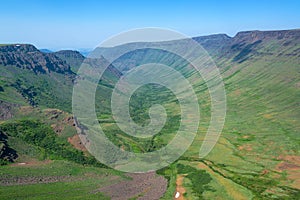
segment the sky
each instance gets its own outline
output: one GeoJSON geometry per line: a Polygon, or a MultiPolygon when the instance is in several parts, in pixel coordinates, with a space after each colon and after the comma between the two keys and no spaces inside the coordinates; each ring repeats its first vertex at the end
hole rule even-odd
{"type": "Polygon", "coordinates": [[[300,0],[237,0],[235,1],[223,0],[194,1],[190,0],[143,0],[135,1],[125,0],[121,1],[111,0],[101,1],[51,0],[2,0],[0,6],[1,10],[0,15],[0,43],[28,43],[33,44],[39,48],[45,48],[53,50],[94,48],[105,39],[122,32],[132,29],[147,27],[157,27],[171,29],[192,37],[220,33],[225,33],[233,37],[237,32],[249,30],[274,30],[293,29],[300,28],[300,0]]]}

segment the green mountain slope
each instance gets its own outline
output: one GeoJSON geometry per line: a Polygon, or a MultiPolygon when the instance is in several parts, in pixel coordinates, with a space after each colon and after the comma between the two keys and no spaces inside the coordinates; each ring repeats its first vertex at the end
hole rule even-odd
{"type": "MultiPolygon", "coordinates": [[[[199,150],[210,121],[210,99],[206,84],[190,65],[175,55],[158,50],[148,49],[138,50],[125,54],[113,62],[98,85],[95,105],[98,119],[104,131],[110,140],[122,149],[135,152],[145,152],[154,151],[166,145],[173,137],[178,128],[180,119],[179,104],[172,92],[166,88],[155,84],[149,84],[139,88],[131,97],[129,109],[132,119],[140,125],[147,125],[150,120],[148,112],[150,107],[156,103],[164,106],[168,115],[167,122],[159,134],[147,139],[136,138],[123,133],[113,119],[110,108],[112,90],[121,75],[142,64],[157,62],[169,65],[181,73],[189,80],[193,80],[194,89],[199,100],[201,119],[196,138],[188,151],[169,167],[159,170],[158,173],[165,176],[169,181],[168,187],[163,199],[173,199],[175,191],[180,191],[186,199],[298,199],[300,194],[300,140],[299,136],[300,128],[298,121],[300,117],[300,30],[287,30],[285,31],[253,31],[241,32],[232,38],[223,34],[193,38],[206,49],[220,70],[226,88],[227,106],[226,122],[221,136],[217,144],[207,157],[199,159],[199,150]]],[[[50,120],[48,112],[42,110],[46,108],[57,108],[70,113],[72,89],[77,71],[82,62],[92,62],[91,58],[86,59],[76,51],[63,51],[45,54],[38,51],[32,46],[5,45],[0,47],[0,104],[2,125],[0,156],[5,154],[7,161],[14,156],[11,150],[15,150],[21,160],[30,157],[38,158],[41,154],[40,148],[45,148],[42,138],[33,144],[20,137],[16,137],[15,129],[9,132],[6,126],[19,127],[24,133],[33,132],[30,136],[35,137],[36,132],[22,129],[22,123],[32,123],[39,119],[42,127],[56,127],[64,126],[69,127],[54,140],[58,147],[77,153],[66,141],[76,133],[73,125],[66,126],[67,120],[50,120]],[[36,107],[27,112],[23,107],[28,105],[36,107]],[[3,121],[13,117],[10,121],[3,121]]],[[[53,159],[65,159],[67,163],[60,161],[47,165],[59,169],[70,165],[82,175],[84,170],[70,159],[60,158],[57,152],[45,152],[53,159]]],[[[134,43],[108,48],[100,48],[95,51],[103,55],[116,52],[134,46],[138,46],[142,43],[134,43]]],[[[10,166],[5,166],[5,173],[17,173],[10,166]]],[[[97,61],[100,65],[107,61],[102,57],[97,61]]],[[[79,182],[80,188],[86,187],[84,183],[79,182]]],[[[93,188],[98,182],[92,179],[93,188]]],[[[78,173],[67,171],[64,175],[78,173]]],[[[167,42],[175,46],[177,41],[167,42]]],[[[88,172],[98,169],[91,167],[88,172]]],[[[47,137],[53,138],[50,132],[47,137]]],[[[38,168],[42,172],[46,169],[38,168]]],[[[53,188],[60,187],[53,184],[53,188]]],[[[73,189],[73,185],[67,185],[73,189]]]]}
{"type": "MultiPolygon", "coordinates": [[[[70,69],[77,71],[84,59],[82,55],[74,51],[63,51],[52,53],[43,53],[38,50],[32,45],[4,45],[0,47],[0,75],[1,73],[0,82],[0,99],[9,103],[14,103],[22,105],[40,106],[44,108],[58,108],[65,111],[71,112],[71,106],[72,90],[76,74],[70,69]]],[[[111,84],[111,81],[117,80],[120,75],[120,73],[111,66],[105,72],[101,83],[103,88],[111,84]]],[[[97,62],[104,62],[102,59],[97,62]]]]}
{"type": "MultiPolygon", "coordinates": [[[[299,138],[300,126],[297,122],[300,116],[299,110],[300,91],[299,87],[300,79],[300,30],[289,30],[287,31],[252,31],[239,33],[233,38],[223,35],[217,35],[194,38],[205,48],[212,57],[219,68],[224,80],[227,96],[227,114],[226,121],[222,135],[218,143],[210,154],[203,160],[198,159],[198,152],[200,147],[210,119],[208,95],[206,87],[200,86],[204,80],[198,79],[197,95],[202,99],[201,106],[201,124],[198,134],[198,138],[186,153],[178,162],[189,166],[205,168],[213,179],[208,185],[212,187],[212,191],[208,190],[202,193],[202,198],[213,198],[224,194],[220,191],[226,192],[227,198],[241,199],[254,197],[259,198],[288,198],[292,199],[299,195],[299,184],[298,180],[300,167],[299,158],[300,142],[299,138]],[[225,187],[225,183],[231,185],[225,187]]],[[[145,49],[133,51],[122,56],[112,64],[125,73],[139,65],[153,62],[167,64],[172,63],[170,54],[164,57],[162,50],[145,49]]],[[[149,141],[137,141],[132,138],[128,138],[114,125],[106,126],[115,143],[126,149],[139,152],[150,151],[165,144],[173,138],[167,134],[159,134],[149,141]]],[[[141,88],[134,96],[142,98],[135,101],[144,103],[135,105],[136,110],[145,114],[150,106],[146,101],[152,93],[150,88],[141,88]]],[[[99,48],[97,53],[104,55],[109,55],[127,48],[138,47],[145,44],[133,43],[109,48],[99,48]]],[[[193,199],[198,195],[193,192],[200,182],[191,184],[189,178],[185,178],[187,183],[182,185],[186,188],[186,196],[193,199]]],[[[171,108],[169,112],[176,116],[176,104],[171,104],[172,99],[164,100],[165,106],[171,108]]],[[[153,100],[152,104],[159,103],[165,92],[160,93],[156,92],[157,98],[153,100]]],[[[140,116],[138,120],[147,120],[149,116],[136,113],[132,117],[140,116]]],[[[177,175],[165,173],[171,169],[167,169],[163,173],[172,178],[177,175]]],[[[174,125],[168,128],[171,133],[176,129],[174,125]]],[[[173,195],[174,188],[170,187],[170,195],[173,195]]],[[[170,121],[177,124],[171,115],[170,121]]],[[[171,183],[175,186],[175,177],[171,183]]],[[[183,61],[178,64],[185,66],[183,61]]],[[[173,196],[166,196],[167,200],[173,196]]],[[[176,69],[182,72],[181,68],[176,69]]]]}

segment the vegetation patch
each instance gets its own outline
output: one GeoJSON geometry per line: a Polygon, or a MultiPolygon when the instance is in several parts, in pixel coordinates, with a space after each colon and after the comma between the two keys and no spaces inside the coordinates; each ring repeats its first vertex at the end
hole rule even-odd
{"type": "Polygon", "coordinates": [[[7,122],[0,125],[0,130],[12,137],[20,138],[26,142],[39,148],[39,150],[43,158],[60,159],[64,159],[76,162],[76,163],[85,164],[101,167],[107,167],[100,163],[93,157],[89,156],[89,157],[85,156],[83,152],[76,149],[69,143],[66,141],[59,139],[57,135],[49,125],[44,124],[37,120],[19,120],[12,122],[7,122]]]}
{"type": "Polygon", "coordinates": [[[178,174],[187,174],[186,177],[187,178],[191,180],[192,186],[191,185],[194,194],[199,197],[202,197],[203,192],[206,191],[215,191],[208,185],[212,180],[212,179],[208,173],[204,170],[200,170],[192,167],[188,165],[178,164],[177,165],[178,174]]]}
{"type": "Polygon", "coordinates": [[[15,150],[11,148],[8,144],[8,139],[7,135],[0,130],[0,165],[4,165],[10,162],[13,162],[18,156],[15,150]]]}

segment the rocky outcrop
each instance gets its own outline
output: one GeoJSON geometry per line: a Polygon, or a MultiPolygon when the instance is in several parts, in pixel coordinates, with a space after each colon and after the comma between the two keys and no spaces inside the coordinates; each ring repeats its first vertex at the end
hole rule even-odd
{"type": "Polygon", "coordinates": [[[9,119],[13,117],[13,109],[18,107],[18,105],[16,104],[14,104],[6,102],[0,100],[0,120],[5,120],[9,119]]]}
{"type": "Polygon", "coordinates": [[[216,54],[220,51],[222,47],[228,45],[230,42],[232,38],[225,34],[214,34],[216,35],[203,36],[192,38],[196,41],[202,45],[204,49],[205,49],[212,54],[216,54]]]}
{"type": "Polygon", "coordinates": [[[49,73],[54,72],[66,74],[72,74],[70,67],[67,63],[58,57],[53,54],[45,53],[40,52],[37,48],[32,45],[28,44],[14,44],[12,45],[6,45],[0,46],[0,65],[11,65],[16,66],[23,69],[28,69],[33,71],[36,73],[49,73]]]}
{"type": "MultiPolygon", "coordinates": [[[[258,58],[262,56],[274,56],[276,57],[282,55],[287,56],[291,53],[288,53],[289,49],[299,44],[300,40],[300,29],[296,30],[292,30],[270,31],[245,31],[237,33],[230,41],[227,45],[222,47],[222,56],[226,55],[229,59],[231,56],[233,61],[241,63],[250,58],[258,58]]],[[[293,52],[293,56],[300,56],[299,48],[297,52],[293,52]]]]}
{"type": "Polygon", "coordinates": [[[232,43],[253,43],[258,41],[275,40],[285,40],[292,39],[296,40],[300,39],[300,29],[296,30],[290,30],[270,31],[257,31],[259,30],[252,31],[248,31],[238,32],[232,39],[232,43]]]}

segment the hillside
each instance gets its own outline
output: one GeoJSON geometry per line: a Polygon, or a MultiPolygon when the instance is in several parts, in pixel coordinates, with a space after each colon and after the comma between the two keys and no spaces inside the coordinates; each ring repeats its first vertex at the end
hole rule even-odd
{"type": "MultiPolygon", "coordinates": [[[[223,198],[245,199],[253,197],[258,198],[282,198],[287,195],[292,199],[299,195],[300,184],[298,180],[300,167],[299,158],[300,140],[299,135],[300,127],[298,122],[300,106],[299,102],[300,96],[299,86],[300,80],[300,30],[288,30],[284,31],[253,31],[241,32],[231,38],[223,34],[193,38],[205,48],[212,57],[219,68],[225,84],[227,97],[227,115],[224,129],[219,142],[208,156],[202,160],[197,159],[199,150],[210,119],[209,110],[208,92],[200,78],[194,83],[201,86],[195,88],[201,101],[201,126],[198,132],[198,138],[182,158],[177,162],[188,167],[192,166],[197,169],[205,170],[212,179],[205,187],[211,186],[217,192],[205,191],[200,195],[205,198],[214,198],[222,193],[223,198]]],[[[132,102],[134,116],[137,122],[149,119],[147,115],[140,113],[146,113],[147,108],[156,103],[162,103],[171,113],[170,123],[168,127],[150,141],[133,141],[124,134],[116,140],[120,130],[112,124],[106,130],[117,145],[121,143],[126,148],[139,152],[144,152],[146,148],[152,150],[168,143],[173,136],[169,134],[176,129],[176,118],[172,119],[172,113],[175,118],[176,105],[173,98],[165,99],[163,94],[167,94],[162,87],[159,94],[157,89],[149,87],[141,88],[134,96],[146,99],[153,99],[151,103],[138,99],[132,102]],[[143,102],[141,106],[138,102],[143,102]]],[[[185,66],[184,70],[189,70],[183,60],[174,65],[172,60],[177,59],[175,55],[160,56],[165,52],[153,49],[142,49],[125,54],[112,64],[124,73],[142,64],[154,62],[170,65],[182,73],[180,66],[185,66]]],[[[185,188],[186,197],[194,199],[198,194],[194,194],[199,182],[188,184],[191,178],[184,178],[184,172],[175,175],[168,172],[167,176],[172,177],[173,191],[175,186],[185,188]],[[183,183],[177,183],[183,178],[183,183]]],[[[141,45],[148,46],[144,43],[132,43],[110,48],[100,48],[96,52],[105,56],[141,45]]],[[[170,169],[174,170],[178,169],[175,163],[170,169]]],[[[166,199],[171,198],[172,188],[166,199]]],[[[170,46],[172,42],[176,45],[177,41],[167,42],[170,46]]]]}
{"type": "MultiPolygon", "coordinates": [[[[108,48],[98,48],[94,53],[104,55],[99,58],[86,58],[76,51],[67,50],[50,53],[42,53],[32,45],[18,44],[0,46],[0,158],[6,166],[1,166],[0,196],[9,193],[15,193],[14,198],[25,198],[21,191],[26,191],[38,198],[43,196],[43,191],[57,190],[55,194],[63,198],[67,196],[71,199],[77,195],[84,198],[92,194],[92,198],[103,199],[107,196],[121,198],[123,189],[128,192],[128,198],[136,198],[159,191],[158,197],[168,200],[174,198],[175,191],[180,191],[183,199],[300,199],[300,135],[300,125],[297,121],[300,117],[300,29],[277,31],[251,31],[239,32],[233,38],[223,34],[203,36],[193,38],[209,53],[219,69],[226,87],[227,109],[226,122],[221,136],[217,144],[207,157],[199,160],[199,149],[209,125],[211,105],[209,93],[203,79],[187,62],[176,55],[149,48],[129,52],[116,60],[109,66],[97,88],[95,104],[98,119],[107,137],[122,150],[143,153],[154,151],[168,144],[179,126],[180,118],[180,106],[176,97],[168,88],[153,84],[148,84],[137,89],[131,98],[129,108],[131,116],[136,123],[144,126],[150,122],[148,111],[152,105],[160,104],[165,107],[168,117],[165,125],[158,135],[145,139],[136,138],[125,133],[117,126],[111,112],[111,96],[113,88],[121,76],[139,65],[154,62],[169,65],[179,72],[192,83],[199,101],[201,116],[200,124],[195,140],[189,149],[175,163],[158,171],[159,176],[150,173],[138,175],[124,174],[107,168],[99,163],[89,154],[76,134],[74,122],[71,113],[71,96],[76,73],[83,62],[101,66],[107,62],[104,56],[134,47],[138,47],[142,43],[134,43],[108,48]],[[62,188],[67,187],[67,195],[62,188]],[[19,163],[28,163],[23,166],[19,163]]],[[[181,41],[168,41],[159,44],[177,45],[181,41]]]]}
{"type": "Polygon", "coordinates": [[[0,64],[5,66],[9,65],[18,67],[24,69],[28,69],[36,73],[49,73],[54,72],[68,74],[73,74],[70,70],[70,66],[66,64],[66,62],[60,59],[53,54],[49,54],[43,53],[36,48],[32,45],[28,44],[15,44],[13,45],[4,45],[0,46],[0,64]]]}
{"type": "Polygon", "coordinates": [[[85,58],[84,56],[77,51],[69,50],[62,50],[57,52],[51,53],[54,55],[60,58],[65,61],[71,66],[73,71],[76,72],[77,72],[79,68],[83,62],[85,58]]]}
{"type": "MultiPolygon", "coordinates": [[[[32,45],[26,44],[16,44],[12,45],[0,45],[0,71],[2,76],[0,78],[0,97],[4,102],[22,105],[40,106],[44,108],[58,108],[65,111],[71,112],[71,100],[73,83],[76,77],[75,71],[76,72],[85,58],[79,52],[73,51],[62,51],[51,53],[42,53],[32,45]]],[[[102,83],[104,88],[111,84],[111,80],[116,80],[121,75],[113,66],[109,66],[103,77],[102,83]]],[[[102,59],[96,61],[100,64],[105,61],[102,59]]],[[[86,62],[90,62],[87,59],[86,62]]]]}

